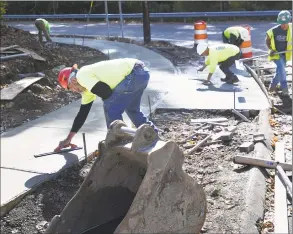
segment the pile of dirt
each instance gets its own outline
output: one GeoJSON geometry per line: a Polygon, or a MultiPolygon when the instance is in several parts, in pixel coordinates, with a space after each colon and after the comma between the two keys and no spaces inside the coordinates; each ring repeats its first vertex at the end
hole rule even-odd
{"type": "Polygon", "coordinates": [[[53,72],[52,69],[60,65],[71,66],[76,63],[80,66],[86,65],[95,62],[108,59],[106,55],[99,51],[88,47],[58,43],[53,47],[48,47],[44,44],[40,44],[36,37],[25,31],[13,28],[5,25],[1,25],[1,47],[7,47],[12,45],[16,45],[34,52],[46,59],[45,63],[29,57],[21,57],[3,61],[1,63],[0,75],[1,77],[1,89],[16,81],[21,79],[18,74],[34,73],[41,72],[45,74],[45,77],[34,84],[30,86],[17,96],[11,101],[5,101],[1,100],[1,132],[20,125],[28,121],[55,110],[80,98],[80,94],[76,94],[66,91],[59,86],[57,82],[57,78],[58,72],[53,72]]]}

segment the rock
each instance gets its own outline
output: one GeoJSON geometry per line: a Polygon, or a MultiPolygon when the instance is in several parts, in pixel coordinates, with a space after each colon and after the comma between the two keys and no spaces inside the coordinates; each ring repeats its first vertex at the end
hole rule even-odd
{"type": "Polygon", "coordinates": [[[13,102],[10,102],[6,103],[5,107],[7,108],[11,108],[15,105],[14,104],[13,102]]]}
{"type": "Polygon", "coordinates": [[[254,150],[254,143],[252,142],[245,142],[239,147],[240,151],[240,152],[244,152],[248,153],[254,150]]]}
{"type": "Polygon", "coordinates": [[[211,197],[215,197],[219,196],[220,190],[221,189],[216,189],[211,193],[211,197]]]}
{"type": "Polygon", "coordinates": [[[217,132],[221,132],[222,131],[221,127],[217,126],[215,127],[214,127],[213,131],[217,133],[217,132]]]}
{"type": "Polygon", "coordinates": [[[221,136],[221,140],[224,141],[230,141],[232,138],[232,133],[230,132],[224,132],[221,136]]]}

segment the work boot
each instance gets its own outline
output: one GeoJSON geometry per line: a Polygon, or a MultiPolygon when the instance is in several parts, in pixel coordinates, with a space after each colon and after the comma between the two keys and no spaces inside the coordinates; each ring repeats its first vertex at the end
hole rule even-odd
{"type": "Polygon", "coordinates": [[[220,79],[223,81],[227,83],[228,84],[233,84],[239,82],[239,80],[237,76],[235,75],[231,75],[233,76],[227,77],[224,79],[220,79]]]}
{"type": "Polygon", "coordinates": [[[273,85],[270,85],[268,91],[272,93],[273,92],[277,92],[277,88],[272,86],[273,85]]]}
{"type": "Polygon", "coordinates": [[[227,75],[225,78],[221,78],[222,83],[223,82],[226,82],[228,80],[227,77],[227,75]]]}
{"type": "Polygon", "coordinates": [[[289,93],[288,88],[283,88],[282,91],[281,95],[282,93],[282,96],[289,96],[289,93]]]}

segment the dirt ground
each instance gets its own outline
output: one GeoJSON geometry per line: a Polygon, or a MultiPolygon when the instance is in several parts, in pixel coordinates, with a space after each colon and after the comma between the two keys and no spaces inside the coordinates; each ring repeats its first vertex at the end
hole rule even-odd
{"type": "Polygon", "coordinates": [[[36,38],[28,32],[1,25],[1,47],[5,47],[13,45],[18,45],[23,48],[28,49],[36,53],[46,59],[46,62],[38,61],[28,57],[17,58],[1,62],[0,77],[1,75],[1,89],[14,82],[20,79],[17,74],[33,73],[40,72],[45,74],[44,78],[30,86],[18,95],[11,101],[5,101],[1,100],[1,132],[20,125],[27,121],[32,120],[57,109],[78,99],[81,95],[66,91],[58,85],[57,80],[58,72],[52,72],[53,68],[60,65],[71,66],[76,63],[80,66],[107,59],[107,56],[101,52],[91,48],[73,45],[68,45],[59,43],[52,49],[46,47],[40,44],[36,38]]]}
{"type": "MultiPolygon", "coordinates": [[[[195,126],[190,124],[190,118],[206,118],[225,117],[229,119],[229,125],[238,125],[232,141],[206,146],[201,150],[190,155],[186,154],[183,170],[203,185],[208,199],[208,215],[202,233],[232,233],[239,232],[239,226],[241,219],[239,215],[243,209],[247,174],[238,171],[231,159],[236,155],[243,155],[252,156],[253,152],[249,154],[239,152],[238,148],[241,142],[251,140],[256,127],[255,123],[238,122],[229,112],[209,111],[181,111],[158,112],[153,116],[155,122],[163,131],[161,135],[163,139],[172,139],[178,142],[184,152],[201,139],[200,137],[191,140],[184,144],[179,142],[190,135],[195,126]]],[[[62,64],[69,66],[75,63],[83,65],[94,61],[108,59],[105,55],[98,51],[85,47],[61,44],[57,44],[57,48],[49,50],[42,46],[28,33],[21,30],[1,27],[1,47],[17,44],[24,48],[31,49],[48,60],[44,64],[27,58],[11,60],[1,64],[1,87],[16,80],[19,73],[38,72],[44,72],[46,77],[20,94],[11,102],[1,102],[1,132],[59,108],[79,98],[79,95],[75,95],[60,89],[56,83],[57,73],[51,72],[53,68],[62,64]],[[18,70],[13,69],[18,66],[18,70]]],[[[30,195],[26,197],[11,211],[1,219],[1,233],[43,233],[53,216],[60,213],[66,204],[76,192],[88,171],[92,163],[84,165],[77,165],[65,171],[55,179],[44,184],[30,195]]],[[[154,42],[145,46],[161,54],[172,61],[179,68],[199,61],[198,56],[190,49],[170,45],[166,42],[154,42]]],[[[292,135],[291,115],[276,114],[272,116],[280,123],[280,130],[274,129],[276,135],[287,140],[286,154],[292,154],[292,143],[289,139],[292,135]],[[287,136],[282,133],[287,128],[287,136]]],[[[267,179],[268,191],[266,201],[266,211],[263,223],[269,222],[273,214],[272,193],[272,180],[267,179]]],[[[275,103],[280,103],[279,108],[282,109],[283,101],[279,96],[274,95],[275,103]]],[[[261,233],[273,232],[272,228],[263,225],[261,233]]],[[[219,130],[219,126],[204,130],[215,133],[219,130]]],[[[124,42],[129,42],[141,45],[142,44],[128,39],[123,39],[124,42]]],[[[286,112],[290,113],[290,108],[286,105],[286,112]]],[[[114,38],[110,40],[118,40],[114,38]]]]}
{"type": "MultiPolygon", "coordinates": [[[[158,111],[153,117],[155,124],[162,130],[161,137],[165,140],[175,140],[186,155],[183,168],[186,173],[203,185],[208,201],[208,212],[205,224],[202,233],[216,233],[239,232],[239,225],[242,219],[239,215],[243,209],[245,194],[245,185],[247,181],[247,173],[238,172],[232,160],[235,155],[243,155],[252,156],[253,152],[247,154],[239,151],[239,147],[242,142],[252,139],[253,134],[256,130],[256,123],[245,123],[234,119],[230,112],[210,111],[198,111],[158,111]],[[184,143],[178,143],[193,134],[195,126],[190,123],[190,119],[203,118],[214,118],[218,117],[227,117],[229,126],[237,126],[237,129],[231,141],[206,146],[190,155],[185,152],[197,142],[203,139],[203,136],[198,136],[184,143]]],[[[78,165],[64,172],[54,180],[47,182],[30,195],[26,197],[11,211],[1,220],[1,233],[43,233],[48,224],[55,215],[60,213],[66,204],[78,189],[91,164],[87,164],[86,166],[78,165]]],[[[206,125],[210,128],[201,131],[216,134],[222,128],[206,125]]]]}

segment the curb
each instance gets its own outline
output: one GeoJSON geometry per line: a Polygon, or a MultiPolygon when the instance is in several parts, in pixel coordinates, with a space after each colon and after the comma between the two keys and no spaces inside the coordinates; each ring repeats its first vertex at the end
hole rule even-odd
{"type": "MultiPolygon", "coordinates": [[[[263,218],[264,210],[264,206],[266,190],[266,184],[264,171],[265,169],[258,167],[252,167],[249,173],[249,180],[247,186],[245,202],[245,207],[243,212],[241,216],[241,220],[243,220],[240,231],[240,233],[259,233],[258,229],[256,225],[258,219],[263,218]]],[[[256,157],[267,159],[270,159],[269,155],[272,151],[271,144],[270,139],[271,141],[273,135],[272,130],[269,124],[269,116],[270,110],[266,109],[259,113],[258,126],[258,131],[263,133],[266,138],[266,145],[260,142],[255,144],[256,157]]]]}
{"type": "MultiPolygon", "coordinates": [[[[264,212],[264,208],[266,189],[266,170],[263,168],[254,166],[250,169],[249,174],[249,179],[247,185],[246,195],[245,202],[245,206],[244,210],[241,215],[241,219],[243,220],[242,224],[240,228],[240,233],[254,233],[259,234],[258,228],[256,224],[258,220],[263,218],[264,212]]],[[[265,136],[265,144],[260,142],[255,144],[255,157],[266,159],[270,159],[270,154],[273,150],[271,146],[271,140],[273,137],[273,133],[271,127],[269,123],[269,118],[271,111],[270,109],[272,106],[269,95],[264,85],[252,68],[245,64],[244,65],[248,71],[260,87],[263,92],[266,96],[270,104],[270,108],[263,110],[261,110],[257,118],[258,118],[257,131],[263,133],[265,136]]]]}
{"type": "MultiPolygon", "coordinates": [[[[36,190],[39,187],[46,182],[47,182],[59,176],[60,173],[66,170],[70,169],[70,168],[78,163],[84,163],[85,161],[85,157],[82,157],[81,159],[71,163],[72,164],[69,164],[65,167],[49,176],[45,179],[44,180],[25,191],[19,194],[13,198],[8,202],[5,204],[1,205],[1,212],[0,216],[1,218],[7,214],[10,211],[18,204],[21,202],[24,197],[30,194],[36,190]]],[[[93,159],[93,158],[97,156],[97,155],[96,151],[91,153],[87,156],[87,160],[89,161],[93,159]]]]}

